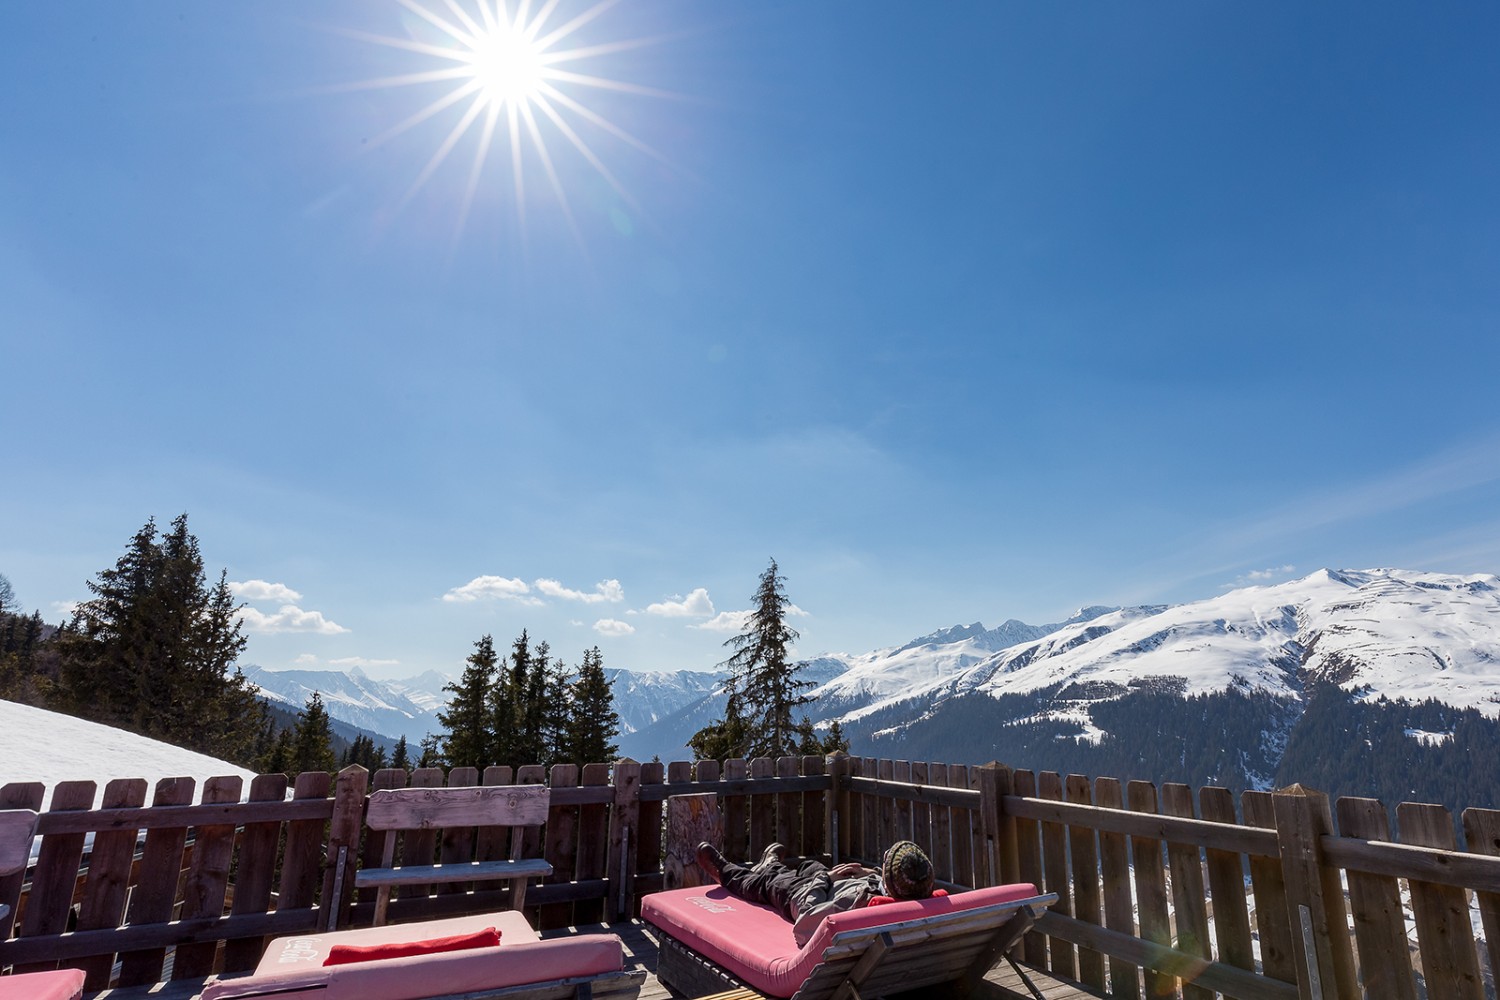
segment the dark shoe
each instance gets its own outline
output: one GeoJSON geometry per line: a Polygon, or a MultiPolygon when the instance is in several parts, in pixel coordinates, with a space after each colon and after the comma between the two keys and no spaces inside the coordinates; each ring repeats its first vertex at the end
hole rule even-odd
{"type": "Polygon", "coordinates": [[[722,885],[724,881],[723,872],[726,861],[720,852],[711,844],[707,842],[701,842],[698,847],[696,853],[696,862],[713,881],[722,885]]]}
{"type": "Polygon", "coordinates": [[[763,871],[775,864],[784,864],[788,851],[786,845],[777,842],[771,844],[766,847],[759,861],[754,867],[754,871],[763,871]]]}

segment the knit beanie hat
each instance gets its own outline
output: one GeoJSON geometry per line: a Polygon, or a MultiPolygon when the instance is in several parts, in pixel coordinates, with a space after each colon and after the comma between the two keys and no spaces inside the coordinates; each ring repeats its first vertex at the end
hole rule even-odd
{"type": "Polygon", "coordinates": [[[931,894],[934,882],[934,874],[930,860],[914,841],[904,840],[895,843],[884,853],[881,869],[881,877],[886,893],[896,899],[924,899],[931,894]]]}

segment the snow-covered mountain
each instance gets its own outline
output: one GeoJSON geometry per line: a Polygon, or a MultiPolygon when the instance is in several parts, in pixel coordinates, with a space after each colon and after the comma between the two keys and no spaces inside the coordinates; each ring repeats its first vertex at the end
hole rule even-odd
{"type": "Polygon", "coordinates": [[[899,651],[865,658],[826,690],[875,690],[879,696],[837,714],[857,753],[972,763],[996,758],[1022,767],[1252,787],[1303,781],[1331,792],[1449,802],[1500,800],[1500,775],[1475,765],[1500,749],[1500,580],[1490,575],[1463,576],[1388,569],[1357,571],[1322,570],[1286,584],[1246,588],[1185,605],[1127,608],[1096,614],[989,655],[956,670],[949,664],[971,651],[972,635],[912,657],[899,651]],[[889,683],[893,663],[903,663],[907,685],[889,683]]]}
{"type": "MultiPolygon", "coordinates": [[[[244,673],[266,698],[294,712],[301,710],[314,690],[319,691],[330,717],[394,739],[404,735],[414,748],[426,734],[442,729],[434,714],[446,707],[449,696],[443,689],[454,679],[433,669],[411,678],[383,682],[370,677],[357,668],[346,671],[320,670],[273,670],[257,666],[245,666],[244,673]]],[[[615,696],[615,709],[621,720],[621,734],[628,734],[648,726],[709,694],[722,679],[722,674],[684,670],[667,672],[637,671],[605,668],[615,696]]]]}
{"type": "MultiPolygon", "coordinates": [[[[437,708],[435,694],[416,679],[393,685],[370,678],[357,667],[347,671],[313,670],[272,670],[256,666],[244,667],[245,676],[268,699],[294,712],[301,711],[315,690],[320,693],[326,709],[331,717],[394,739],[405,736],[413,748],[437,724],[431,713],[437,708]]],[[[423,678],[441,676],[432,671],[423,678]]]]}
{"type": "Polygon", "coordinates": [[[615,710],[621,720],[621,736],[644,729],[711,693],[723,679],[723,673],[683,670],[667,672],[636,671],[606,668],[605,674],[611,684],[615,710]]]}
{"type": "MultiPolygon", "coordinates": [[[[848,723],[893,704],[917,701],[932,704],[973,691],[996,697],[1025,694],[1062,685],[1093,692],[1092,700],[1113,698],[1153,678],[1186,695],[1210,694],[1232,688],[1295,700],[1310,682],[1332,682],[1367,699],[1436,700],[1500,717],[1500,580],[1493,576],[1456,576],[1385,569],[1358,572],[1321,570],[1302,579],[1273,586],[1243,588],[1215,598],[1181,605],[1107,609],[1092,608],[1040,637],[974,660],[970,638],[870,655],[851,665],[850,672],[818,691],[834,698],[849,690],[878,690],[881,696],[840,715],[848,723]],[[950,663],[973,659],[956,671],[950,663]]],[[[1064,711],[1076,717],[1080,701],[1074,697],[1064,711]]]]}
{"type": "MultiPolygon", "coordinates": [[[[1374,758],[1395,753],[1411,763],[1454,743],[1464,724],[1455,711],[1468,711],[1500,728],[1500,580],[1491,575],[1461,576],[1392,569],[1321,570],[1297,581],[1238,590],[1176,606],[1086,607],[1063,622],[1035,626],[1012,619],[992,630],[979,623],[951,626],[896,646],[861,654],[831,653],[805,662],[802,676],[816,684],[808,712],[820,726],[839,719],[856,753],[970,763],[999,758],[1024,766],[1266,786],[1292,763],[1300,767],[1319,757],[1315,736],[1320,728],[1376,726],[1368,712],[1378,712],[1414,745],[1387,746],[1372,735],[1355,742],[1374,758]],[[1417,703],[1431,698],[1454,711],[1411,710],[1396,720],[1384,702],[1417,703]],[[1344,691],[1340,703],[1313,704],[1319,690],[1344,691]],[[1352,706],[1367,706],[1367,716],[1354,717],[1352,706]]],[[[687,738],[724,713],[721,673],[612,670],[622,753],[640,760],[685,758],[687,738]]],[[[345,674],[317,671],[254,671],[250,679],[297,709],[316,685],[334,717],[414,742],[437,725],[431,713],[445,702],[441,673],[381,684],[356,670],[345,674]]],[[[1358,766],[1380,771],[1383,762],[1373,759],[1358,766]]]]}
{"type": "Polygon", "coordinates": [[[1068,627],[1085,624],[1116,609],[1095,606],[1082,609],[1064,622],[1046,625],[1030,625],[1011,618],[996,629],[986,629],[982,623],[946,628],[918,638],[898,647],[858,655],[836,654],[821,658],[841,661],[844,669],[814,692],[821,720],[857,717],[872,707],[894,700],[905,700],[926,690],[936,690],[1011,646],[1041,639],[1068,627]]]}

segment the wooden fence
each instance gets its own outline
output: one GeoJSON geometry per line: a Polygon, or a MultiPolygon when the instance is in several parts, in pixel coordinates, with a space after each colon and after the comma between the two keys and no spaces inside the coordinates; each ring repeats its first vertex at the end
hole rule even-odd
{"type": "MultiPolygon", "coordinates": [[[[260,776],[246,789],[235,778],[163,781],[151,793],[140,778],[109,782],[99,800],[94,782],[60,783],[39,823],[40,853],[29,874],[0,879],[0,903],[18,903],[15,928],[0,924],[0,968],[28,971],[65,965],[86,969],[89,988],[140,984],[254,967],[267,937],[369,922],[374,904],[352,890],[354,867],[379,863],[384,840],[362,826],[363,799],[376,788],[548,783],[552,804],[545,826],[524,830],[523,854],[549,859],[555,874],[527,893],[528,912],[543,929],[629,918],[643,895],[663,887],[663,805],[673,794],[717,793],[727,856],[753,858],[775,840],[797,854],[876,863],[889,842],[913,838],[932,856],[940,881],[962,887],[1029,881],[1061,897],[1023,946],[1026,962],[1121,997],[1375,999],[1486,1000],[1500,946],[1500,811],[1468,809],[1462,818],[1468,852],[1457,852],[1454,821],[1441,807],[1403,803],[1396,811],[1402,842],[1393,842],[1384,806],[1367,799],[1341,799],[1333,810],[1322,794],[1299,788],[1234,796],[1225,791],[1042,772],[835,756],[642,765],[632,761],[575,766],[364,772],[260,776]],[[1481,916],[1485,946],[1480,948],[1470,925],[1471,898],[1481,916]]],[[[506,855],[510,830],[469,828],[406,834],[398,856],[408,860],[488,860],[506,855]]],[[[506,906],[508,889],[444,885],[397,894],[389,910],[393,922],[506,906]]],[[[0,786],[0,808],[38,808],[46,790],[37,782],[0,786]]]]}

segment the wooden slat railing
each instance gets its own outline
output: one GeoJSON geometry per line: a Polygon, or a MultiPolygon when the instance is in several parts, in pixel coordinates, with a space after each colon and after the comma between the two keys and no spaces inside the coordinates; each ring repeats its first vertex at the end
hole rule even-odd
{"type": "MultiPolygon", "coordinates": [[[[338,775],[260,776],[245,790],[236,779],[212,779],[200,793],[188,778],[162,782],[151,795],[140,778],[109,782],[97,804],[93,782],[60,783],[39,823],[40,855],[30,874],[0,880],[0,902],[17,906],[14,928],[0,928],[0,968],[84,967],[91,990],[107,986],[114,966],[121,984],[154,982],[164,974],[169,950],[178,978],[254,967],[268,937],[323,928],[337,909],[340,926],[368,923],[373,905],[353,890],[353,870],[380,857],[385,835],[362,828],[363,799],[371,789],[549,782],[552,806],[543,827],[409,832],[397,847],[409,861],[490,860],[506,856],[514,840],[553,863],[554,874],[527,893],[528,910],[543,929],[631,916],[641,895],[663,888],[665,803],[674,795],[718,795],[726,855],[753,859],[774,839],[795,854],[874,863],[893,839],[914,839],[932,858],[940,882],[957,888],[1026,880],[1060,897],[1023,945],[1027,962],[1121,997],[1282,1000],[1298,997],[1487,1000],[1500,953],[1500,810],[1468,809],[1461,818],[1467,850],[1459,850],[1454,818],[1438,806],[1399,805],[1393,834],[1386,807],[1367,799],[1328,799],[1301,787],[1233,796],[1226,790],[1043,772],[837,756],[573,766],[367,772],[353,767],[338,775]]],[[[390,906],[393,922],[508,906],[508,889],[454,883],[405,890],[390,906]]],[[[37,808],[46,789],[34,782],[0,785],[0,808],[37,808]]]]}

